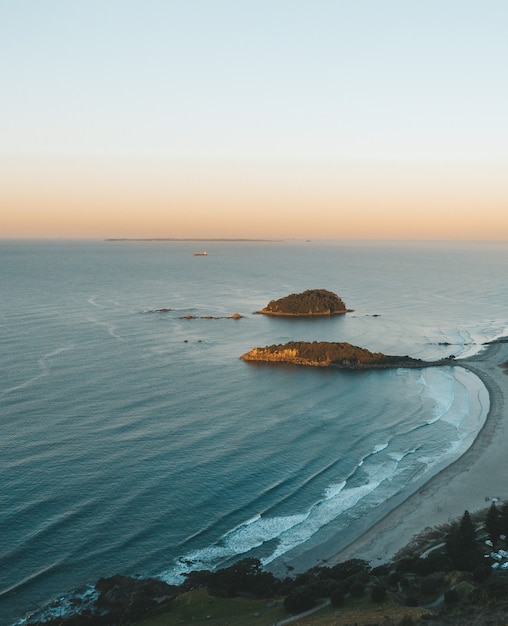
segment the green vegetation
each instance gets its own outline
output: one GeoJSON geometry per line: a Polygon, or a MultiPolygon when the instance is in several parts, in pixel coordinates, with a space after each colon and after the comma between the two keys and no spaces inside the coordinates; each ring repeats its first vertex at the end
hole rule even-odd
{"type": "MultiPolygon", "coordinates": [[[[297,617],[298,626],[323,626],[380,625],[393,626],[486,624],[499,625],[508,624],[508,570],[491,568],[496,561],[490,555],[491,548],[485,542],[494,511],[500,514],[494,504],[490,510],[472,517],[467,510],[460,520],[423,533],[391,563],[373,568],[364,560],[354,559],[331,566],[316,567],[294,577],[280,580],[263,571],[255,559],[247,559],[224,570],[191,574],[186,585],[200,585],[176,598],[171,610],[160,616],[141,622],[137,626],[170,626],[201,622],[214,625],[272,625],[315,607],[315,612],[307,616],[297,617]],[[224,595],[232,592],[231,583],[240,597],[224,599],[224,595]]],[[[498,542],[506,548],[506,539],[498,538],[498,542]]]]}
{"type": "Polygon", "coordinates": [[[182,594],[175,598],[170,611],[143,621],[138,625],[147,626],[178,626],[194,623],[198,624],[202,623],[208,626],[226,626],[230,625],[247,626],[258,626],[271,625],[286,618],[288,613],[284,610],[282,598],[275,598],[270,600],[242,597],[226,598],[212,596],[204,586],[182,594]]]}
{"type": "Polygon", "coordinates": [[[262,348],[257,347],[241,356],[242,360],[253,361],[284,362],[302,365],[325,366],[334,366],[347,368],[376,367],[422,367],[435,364],[426,362],[406,356],[388,356],[378,352],[373,353],[366,349],[355,346],[348,343],[291,341],[285,344],[270,345],[262,348]]]}
{"type": "Polygon", "coordinates": [[[206,623],[211,626],[264,626],[283,625],[291,616],[299,626],[388,626],[494,625],[508,625],[508,546],[504,532],[497,536],[496,552],[491,544],[489,527],[503,514],[495,505],[474,516],[465,511],[461,519],[438,528],[428,529],[408,546],[390,563],[373,567],[362,559],[353,559],[333,565],[318,566],[299,574],[281,579],[264,570],[257,559],[247,558],[221,570],[188,572],[185,583],[178,587],[170,587],[161,581],[118,576],[98,581],[96,588],[99,594],[95,609],[86,609],[78,615],[51,620],[43,626],[107,626],[171,626],[206,623]]]}
{"type": "Polygon", "coordinates": [[[490,540],[493,544],[493,547],[498,546],[501,540],[501,536],[508,536],[508,502],[503,504],[499,510],[494,500],[486,516],[485,528],[490,540]]]}
{"type": "Polygon", "coordinates": [[[276,300],[270,301],[267,306],[260,311],[260,313],[271,315],[290,316],[328,316],[346,313],[347,309],[342,299],[332,292],[322,289],[314,289],[312,290],[307,290],[299,294],[291,294],[276,300]]]}

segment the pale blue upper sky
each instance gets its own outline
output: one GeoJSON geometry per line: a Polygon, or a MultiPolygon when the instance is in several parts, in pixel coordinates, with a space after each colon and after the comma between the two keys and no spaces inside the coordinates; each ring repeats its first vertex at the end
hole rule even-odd
{"type": "Polygon", "coordinates": [[[126,156],[278,158],[483,158],[508,159],[508,0],[0,0],[0,156],[126,156]]]}

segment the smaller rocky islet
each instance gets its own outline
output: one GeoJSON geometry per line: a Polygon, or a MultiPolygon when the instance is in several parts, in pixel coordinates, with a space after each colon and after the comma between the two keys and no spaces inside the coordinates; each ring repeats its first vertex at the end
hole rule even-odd
{"type": "Polygon", "coordinates": [[[276,300],[272,300],[262,309],[256,313],[275,316],[302,317],[329,316],[343,314],[350,312],[341,298],[336,294],[325,289],[312,289],[297,293],[293,293],[276,300]]]}

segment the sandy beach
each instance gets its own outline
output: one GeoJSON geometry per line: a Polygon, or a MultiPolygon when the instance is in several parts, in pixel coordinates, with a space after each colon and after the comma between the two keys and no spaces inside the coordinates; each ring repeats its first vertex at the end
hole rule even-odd
{"type": "Polygon", "coordinates": [[[328,565],[352,558],[362,558],[374,565],[389,561],[400,550],[410,543],[415,536],[427,528],[435,527],[458,518],[467,510],[472,512],[487,508],[493,498],[508,500],[508,479],[504,471],[508,450],[507,432],[508,428],[508,406],[504,400],[508,390],[508,370],[502,366],[508,362],[508,344],[504,338],[491,344],[479,354],[456,362],[457,364],[470,370],[480,377],[489,391],[490,405],[488,415],[484,425],[470,448],[456,461],[441,471],[396,507],[354,542],[326,560],[328,565]]]}

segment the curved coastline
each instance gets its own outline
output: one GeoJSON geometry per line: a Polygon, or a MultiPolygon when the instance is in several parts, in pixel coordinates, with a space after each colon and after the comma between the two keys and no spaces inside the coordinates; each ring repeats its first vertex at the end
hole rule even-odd
{"type": "Polygon", "coordinates": [[[480,353],[455,361],[454,366],[464,368],[474,373],[481,380],[488,392],[489,406],[484,422],[472,443],[462,455],[440,470],[422,484],[401,492],[385,503],[382,516],[364,528],[362,534],[347,545],[340,548],[340,536],[332,539],[316,549],[311,549],[292,560],[287,559],[276,567],[281,573],[288,563],[297,571],[304,571],[316,565],[325,563],[331,565],[352,558],[364,559],[375,565],[390,561],[400,550],[409,545],[414,537],[426,529],[438,526],[460,517],[466,509],[472,512],[486,508],[492,499],[508,500],[508,484],[500,470],[504,465],[508,449],[508,442],[505,438],[505,432],[508,428],[508,413],[504,398],[508,390],[508,338],[500,338],[490,343],[480,353]]]}

